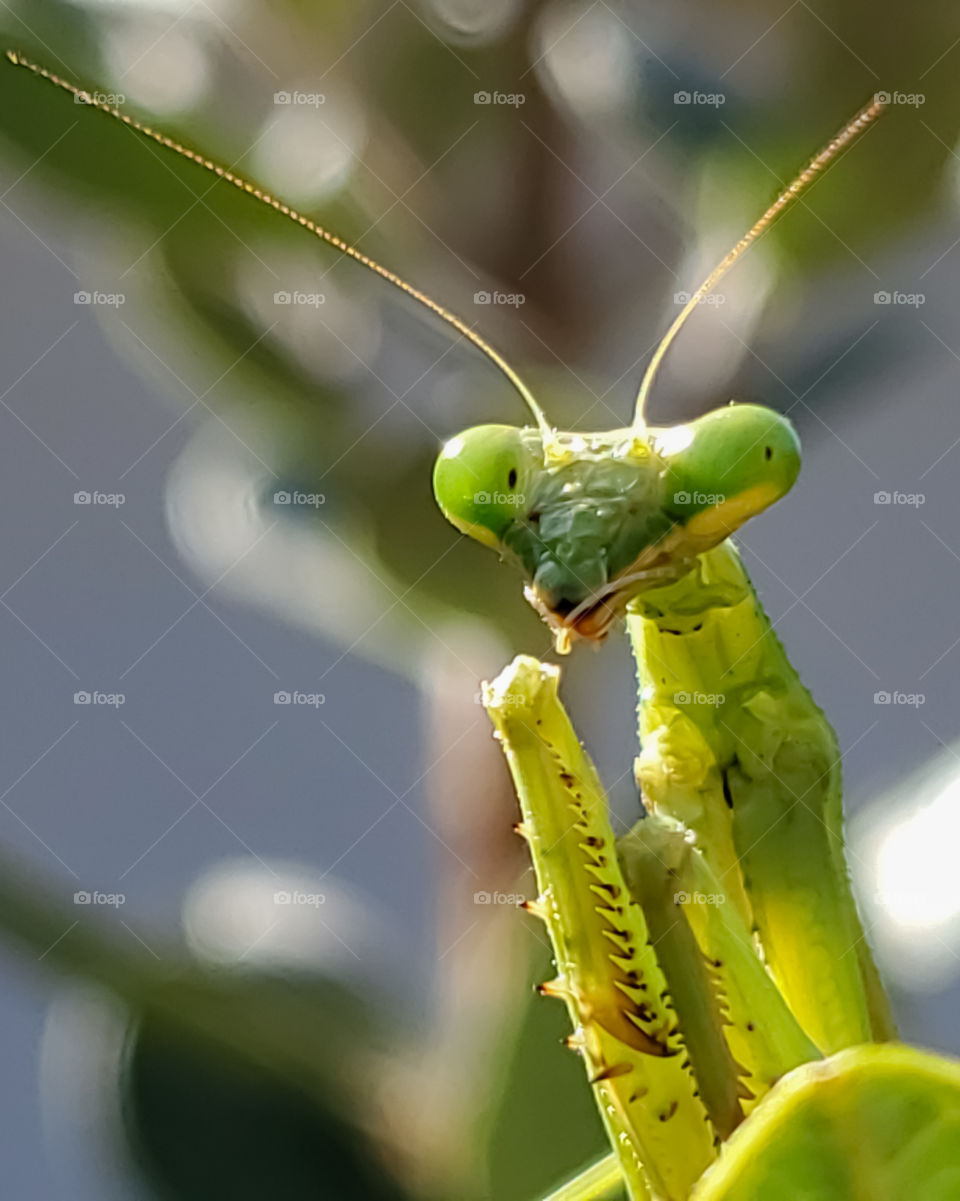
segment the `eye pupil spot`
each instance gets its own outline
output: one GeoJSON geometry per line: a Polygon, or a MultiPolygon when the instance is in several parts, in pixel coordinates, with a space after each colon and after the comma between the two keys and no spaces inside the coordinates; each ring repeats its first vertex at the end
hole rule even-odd
{"type": "Polygon", "coordinates": [[[512,488],[516,485],[518,476],[515,467],[510,469],[507,479],[509,488],[512,488]]]}
{"type": "Polygon", "coordinates": [[[773,456],[773,450],[770,446],[766,446],[764,452],[764,456],[767,461],[771,460],[773,456]]]}

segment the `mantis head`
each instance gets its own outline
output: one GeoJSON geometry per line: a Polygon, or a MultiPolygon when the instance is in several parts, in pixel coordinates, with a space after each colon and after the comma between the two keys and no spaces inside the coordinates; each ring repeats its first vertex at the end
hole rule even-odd
{"type": "Polygon", "coordinates": [[[599,641],[638,591],[676,579],[690,569],[696,555],[711,548],[790,490],[800,467],[800,446],[789,420],[769,409],[747,404],[724,407],[685,425],[639,432],[635,427],[592,434],[564,433],[503,425],[478,425],[446,442],[434,470],[434,492],[442,512],[458,530],[517,562],[527,580],[526,596],[558,635],[558,645],[566,646],[574,636],[599,641]]]}

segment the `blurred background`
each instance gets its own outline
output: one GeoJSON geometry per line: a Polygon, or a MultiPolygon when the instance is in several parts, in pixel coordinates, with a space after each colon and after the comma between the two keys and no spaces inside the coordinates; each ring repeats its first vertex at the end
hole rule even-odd
{"type": "MultiPolygon", "coordinates": [[[[582,1067],[563,1047],[565,1012],[532,992],[550,969],[542,928],[513,907],[532,890],[507,784],[477,688],[519,650],[550,657],[550,640],[509,571],[445,524],[430,498],[430,468],[441,441],[472,422],[523,419],[518,400],[485,359],[383,283],[211,176],[6,62],[0,68],[0,486],[2,498],[0,829],[3,837],[0,1133],[8,1195],[49,1198],[448,1197],[528,1201],[603,1147],[582,1067]]],[[[946,0],[904,10],[887,3],[590,3],[532,0],[274,0],[8,0],[0,5],[1,41],[248,176],[320,220],[464,317],[507,355],[560,426],[603,429],[627,423],[644,363],[685,297],[810,155],[878,90],[890,94],[890,110],[699,308],[671,353],[652,401],[653,422],[674,423],[733,397],[764,401],[790,413],[805,445],[805,471],[790,498],[743,532],[744,559],[793,661],[838,730],[845,758],[852,870],[907,1040],[960,1054],[960,708],[956,475],[960,454],[959,27],[946,0]]],[[[624,637],[564,662],[564,696],[607,785],[620,828],[637,820],[632,666],[624,637]]]]}

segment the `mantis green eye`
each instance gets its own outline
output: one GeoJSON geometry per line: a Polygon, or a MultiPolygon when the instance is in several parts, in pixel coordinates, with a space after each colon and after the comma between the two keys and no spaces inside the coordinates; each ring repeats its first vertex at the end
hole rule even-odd
{"type": "Polygon", "coordinates": [[[524,512],[534,471],[542,462],[539,436],[533,431],[505,425],[490,424],[473,427],[451,439],[445,444],[435,465],[433,481],[436,500],[447,519],[460,531],[491,547],[498,548],[506,528],[524,512]]]}
{"type": "Polygon", "coordinates": [[[663,431],[657,439],[657,449],[667,463],[665,505],[689,528],[695,523],[698,534],[709,535],[730,533],[747,520],[784,496],[794,484],[800,468],[800,445],[791,423],[778,413],[759,405],[735,404],[714,411],[685,426],[663,431]]]}

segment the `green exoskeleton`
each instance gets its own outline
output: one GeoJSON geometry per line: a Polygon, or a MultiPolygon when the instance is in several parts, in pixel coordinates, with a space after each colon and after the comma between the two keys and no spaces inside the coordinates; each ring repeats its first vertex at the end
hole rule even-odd
{"type": "Polygon", "coordinates": [[[614,1151],[555,1195],[565,1201],[586,1201],[624,1187],[632,1201],[761,1201],[917,1198],[932,1201],[960,1196],[956,1134],[960,1121],[960,1074],[955,1066],[885,1042],[896,1035],[849,886],[843,853],[839,750],[833,731],[798,678],[761,607],[729,535],[790,491],[800,468],[800,447],[789,420],[759,405],[732,405],[678,427],[649,428],[644,403],[664,354],[691,313],[748,247],[831,161],[869,126],[883,106],[876,101],[858,114],[783,192],[684,305],[648,365],[630,427],[598,433],[557,432],[514,369],[467,324],[314,221],[219,165],[11,52],[9,58],[289,218],[419,302],[487,355],[525,400],[533,426],[481,425],[447,441],[437,461],[433,485],[440,508],[454,526],[520,567],[528,599],[551,627],[564,654],[576,640],[598,642],[625,616],[639,679],[639,784],[647,816],[617,840],[601,784],[559,701],[559,668],[522,655],[485,689],[485,703],[513,774],[540,894],[528,907],[549,929],[558,974],[541,991],[564,1000],[614,1151]]]}

